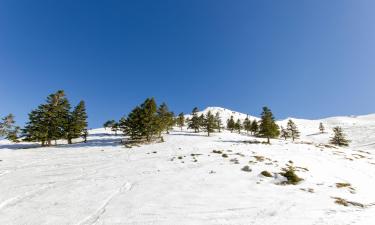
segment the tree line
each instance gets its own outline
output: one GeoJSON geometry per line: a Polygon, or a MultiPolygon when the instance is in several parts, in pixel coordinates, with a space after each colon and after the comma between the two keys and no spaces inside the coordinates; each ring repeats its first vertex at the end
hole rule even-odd
{"type": "Polygon", "coordinates": [[[84,101],[80,101],[72,110],[70,103],[62,89],[48,96],[45,103],[40,105],[28,114],[29,119],[24,128],[22,129],[15,125],[14,116],[11,114],[4,118],[0,124],[0,135],[5,137],[13,141],[19,141],[19,140],[31,142],[40,142],[42,146],[51,146],[53,141],[57,144],[57,140],[65,139],[69,144],[73,144],[73,139],[79,138],[83,138],[86,143],[88,133],[87,128],[87,115],[84,101]]]}
{"type": "MultiPolygon", "coordinates": [[[[267,107],[263,107],[260,120],[251,120],[247,116],[242,123],[239,119],[235,121],[232,115],[226,122],[226,126],[224,127],[219,111],[214,115],[210,110],[205,114],[199,114],[199,109],[196,107],[192,110],[191,117],[186,119],[182,112],[177,116],[170,110],[166,103],[163,103],[158,106],[154,98],[147,98],[143,103],[135,107],[128,115],[121,118],[117,121],[113,120],[106,121],[103,125],[105,129],[110,129],[117,135],[119,131],[132,142],[142,142],[163,141],[162,133],[168,133],[174,126],[178,126],[182,130],[185,126],[195,132],[206,132],[208,137],[215,132],[220,132],[224,129],[239,133],[243,130],[252,135],[259,137],[266,138],[269,144],[271,139],[280,137],[286,139],[290,138],[294,141],[300,137],[300,133],[296,124],[291,120],[288,121],[286,128],[278,126],[271,110],[267,107]]],[[[0,123],[0,135],[12,141],[16,142],[20,140],[34,142],[40,142],[42,146],[51,146],[53,141],[64,139],[71,145],[74,139],[81,138],[86,142],[88,133],[87,126],[87,115],[84,101],[80,101],[77,106],[72,109],[68,99],[65,95],[64,91],[60,90],[48,96],[45,103],[40,105],[29,113],[29,119],[26,125],[23,129],[15,125],[14,115],[10,114],[2,119],[0,123]]],[[[334,136],[330,140],[331,144],[342,146],[347,146],[349,142],[346,138],[341,127],[333,127],[334,136]]],[[[325,129],[323,123],[319,123],[319,129],[320,133],[324,133],[325,129]]]]}

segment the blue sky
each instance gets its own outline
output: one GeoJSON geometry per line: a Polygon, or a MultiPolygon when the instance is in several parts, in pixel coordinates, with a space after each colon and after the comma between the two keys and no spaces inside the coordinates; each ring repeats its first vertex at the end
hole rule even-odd
{"type": "Polygon", "coordinates": [[[46,95],[63,88],[74,105],[81,99],[86,100],[90,127],[98,127],[107,119],[118,119],[147,97],[154,96],[158,102],[166,101],[173,111],[189,113],[195,105],[202,109],[208,106],[220,106],[259,116],[261,106],[268,105],[278,118],[288,117],[319,118],[337,115],[366,114],[375,112],[375,60],[375,0],[317,0],[313,1],[289,0],[237,0],[187,0],[81,1],[73,0],[61,1],[1,0],[0,5],[0,116],[13,112],[21,125],[26,121],[28,112],[44,101],[46,95]]]}

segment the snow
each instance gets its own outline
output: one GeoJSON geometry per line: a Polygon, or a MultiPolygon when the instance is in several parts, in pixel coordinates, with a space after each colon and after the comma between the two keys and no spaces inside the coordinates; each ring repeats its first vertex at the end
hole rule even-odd
{"type": "MultiPolygon", "coordinates": [[[[337,117],[318,120],[293,119],[301,131],[301,138],[294,143],[289,140],[273,140],[271,145],[248,143],[255,140],[264,141],[249,135],[224,132],[208,137],[203,133],[196,134],[186,130],[181,131],[177,128],[164,138],[165,142],[130,148],[126,148],[119,144],[121,138],[108,130],[100,129],[90,130],[88,143],[81,143],[44,148],[28,143],[12,144],[5,140],[0,140],[0,224],[74,224],[78,225],[89,224],[177,224],[188,225],[205,224],[304,225],[360,224],[369,225],[375,221],[375,134],[375,115],[353,117],[337,117]],[[333,148],[326,145],[331,134],[330,128],[341,125],[351,142],[351,146],[347,148],[333,148]],[[304,179],[299,185],[279,185],[285,178],[278,174],[290,161],[297,169],[297,174],[304,179]],[[335,203],[334,197],[339,197],[347,200],[364,204],[364,208],[350,205],[346,207],[335,203]],[[318,129],[320,121],[325,125],[327,133],[319,134],[318,129]],[[352,187],[337,188],[335,183],[350,183],[352,187]],[[259,174],[265,170],[273,173],[274,177],[265,177],[259,174]],[[240,169],[247,165],[251,168],[252,172],[245,172],[240,169]],[[213,152],[214,150],[227,154],[228,158],[213,152]]],[[[231,110],[220,108],[209,108],[213,111],[220,110],[227,117],[233,114],[231,110]]],[[[238,117],[245,118],[246,114],[238,113],[238,117]]],[[[287,119],[279,122],[286,125],[287,119]]]]}

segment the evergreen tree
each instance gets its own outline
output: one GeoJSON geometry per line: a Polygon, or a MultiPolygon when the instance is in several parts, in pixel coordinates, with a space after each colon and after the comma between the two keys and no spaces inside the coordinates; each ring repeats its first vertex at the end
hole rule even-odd
{"type": "Polygon", "coordinates": [[[252,135],[256,135],[258,133],[259,127],[258,122],[254,119],[251,124],[251,131],[252,135]]]}
{"type": "Polygon", "coordinates": [[[290,137],[288,130],[286,130],[282,125],[281,128],[280,136],[286,140],[290,137]]]}
{"type": "Polygon", "coordinates": [[[242,125],[240,120],[238,119],[235,124],[234,126],[235,130],[237,130],[239,134],[241,133],[242,125]]]}
{"type": "Polygon", "coordinates": [[[199,121],[198,119],[199,123],[199,127],[203,127],[205,124],[205,115],[202,113],[199,117],[199,121]]]}
{"type": "Polygon", "coordinates": [[[179,127],[180,127],[180,128],[182,132],[182,129],[185,124],[185,118],[183,113],[180,113],[177,118],[177,122],[176,122],[179,127]]]}
{"type": "Polygon", "coordinates": [[[215,115],[215,122],[216,126],[214,127],[219,131],[217,132],[221,132],[222,125],[222,121],[220,115],[220,114],[218,111],[215,115]]]}
{"type": "Polygon", "coordinates": [[[14,142],[18,142],[18,134],[20,130],[20,127],[16,126],[13,114],[10,114],[3,118],[2,117],[2,121],[0,121],[0,137],[2,136],[9,140],[14,142]]]}
{"type": "Polygon", "coordinates": [[[190,120],[189,121],[188,127],[189,129],[193,129],[195,133],[199,132],[200,124],[200,120],[198,116],[198,109],[199,108],[195,107],[192,112],[192,116],[190,120]]]}
{"type": "Polygon", "coordinates": [[[270,138],[274,138],[278,137],[280,133],[279,128],[275,121],[274,117],[271,111],[271,110],[266,107],[263,107],[263,111],[261,115],[261,119],[259,127],[259,133],[261,136],[262,137],[267,138],[267,143],[270,143],[270,138]]]}
{"type": "Polygon", "coordinates": [[[323,134],[325,130],[325,128],[322,122],[320,122],[319,127],[320,133],[322,133],[323,134]]]}
{"type": "Polygon", "coordinates": [[[247,117],[246,117],[243,123],[243,127],[246,132],[249,133],[247,132],[251,132],[251,127],[252,123],[250,119],[247,117]]]}
{"type": "Polygon", "coordinates": [[[66,138],[68,142],[68,144],[72,144],[72,139],[78,138],[83,136],[84,133],[87,129],[87,115],[84,101],[80,101],[79,103],[74,109],[72,113],[70,113],[68,121],[67,128],[65,132],[66,138]]]}
{"type": "Polygon", "coordinates": [[[292,139],[294,142],[294,140],[299,138],[300,137],[300,133],[295,123],[290,119],[287,124],[287,130],[289,134],[289,135],[292,139]]]}
{"type": "Polygon", "coordinates": [[[141,105],[134,108],[129,114],[127,118],[123,118],[120,123],[120,126],[123,130],[124,134],[129,136],[131,140],[135,140],[140,141],[144,139],[148,142],[152,141],[161,131],[162,127],[160,126],[160,122],[159,117],[157,111],[157,106],[154,98],[147,98],[141,105]]]}
{"type": "Polygon", "coordinates": [[[348,146],[350,141],[346,139],[346,137],[342,130],[342,128],[337,126],[333,128],[334,135],[330,140],[330,144],[336,145],[339,146],[348,146]]]}
{"type": "Polygon", "coordinates": [[[115,133],[115,137],[116,136],[118,135],[119,127],[119,123],[118,122],[114,122],[116,123],[112,124],[111,129],[111,131],[115,133]]]}
{"type": "Polygon", "coordinates": [[[169,130],[173,127],[174,123],[174,116],[173,112],[170,112],[168,107],[166,103],[162,103],[159,107],[157,111],[158,116],[159,130],[159,136],[161,136],[161,132],[165,131],[169,134],[169,130]]]}
{"type": "Polygon", "coordinates": [[[206,131],[208,136],[210,136],[210,133],[214,132],[215,127],[217,126],[214,115],[210,112],[212,111],[208,111],[206,115],[206,116],[202,117],[204,118],[202,125],[203,129],[206,131]]]}
{"type": "Polygon", "coordinates": [[[106,121],[103,125],[103,126],[106,130],[108,128],[112,128],[112,126],[117,122],[114,120],[110,120],[106,121]]]}
{"type": "Polygon", "coordinates": [[[235,128],[235,122],[233,116],[231,116],[231,118],[227,120],[227,129],[231,131],[232,133],[235,128]]]}
{"type": "Polygon", "coordinates": [[[67,127],[69,123],[70,105],[65,95],[64,91],[60,90],[55,93],[48,96],[45,104],[40,105],[37,109],[33,110],[29,115],[29,121],[23,131],[27,141],[37,141],[42,143],[42,146],[48,145],[49,147],[52,143],[52,140],[55,140],[64,138],[67,127]]]}

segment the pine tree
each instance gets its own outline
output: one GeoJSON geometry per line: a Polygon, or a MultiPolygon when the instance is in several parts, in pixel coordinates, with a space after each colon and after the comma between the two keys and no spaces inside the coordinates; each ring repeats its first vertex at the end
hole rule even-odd
{"type": "Polygon", "coordinates": [[[116,123],[112,124],[111,129],[111,131],[115,133],[115,137],[116,136],[118,135],[119,127],[119,123],[118,122],[114,122],[116,123]]]}
{"type": "Polygon", "coordinates": [[[203,127],[205,123],[205,115],[202,113],[199,117],[199,121],[198,119],[199,123],[199,127],[203,127]]]}
{"type": "Polygon", "coordinates": [[[235,128],[235,122],[233,116],[231,116],[231,118],[227,120],[227,129],[231,131],[232,133],[235,128]]]}
{"type": "Polygon", "coordinates": [[[159,117],[157,113],[157,106],[154,98],[147,98],[141,105],[136,107],[131,111],[126,119],[125,118],[121,119],[119,126],[121,127],[125,135],[129,136],[131,140],[136,141],[141,141],[145,139],[148,142],[152,141],[161,131],[162,127],[160,125],[160,121],[159,117]]]}
{"type": "Polygon", "coordinates": [[[192,116],[189,122],[188,127],[189,129],[193,129],[195,133],[199,132],[200,124],[200,120],[198,116],[198,109],[199,108],[195,107],[192,112],[192,116]]]}
{"type": "Polygon", "coordinates": [[[178,115],[177,120],[177,122],[176,122],[179,127],[180,127],[181,131],[182,131],[182,129],[185,124],[185,118],[183,113],[182,112],[178,115]]]}
{"type": "Polygon", "coordinates": [[[258,122],[254,119],[251,123],[251,131],[252,135],[257,135],[259,128],[258,122]]]}
{"type": "Polygon", "coordinates": [[[169,131],[174,124],[174,116],[173,112],[170,112],[168,107],[166,103],[162,103],[159,107],[157,111],[158,116],[159,128],[159,137],[161,136],[161,132],[166,131],[168,134],[169,132],[169,131]]]}
{"type": "Polygon", "coordinates": [[[267,138],[267,143],[270,143],[270,138],[274,138],[278,137],[280,133],[279,128],[275,121],[274,117],[271,111],[271,110],[266,107],[263,107],[263,111],[261,115],[261,119],[259,127],[259,133],[261,136],[262,137],[267,138]]]}
{"type": "Polygon", "coordinates": [[[295,123],[290,119],[287,124],[287,130],[289,134],[289,135],[292,139],[294,142],[294,140],[299,138],[300,137],[300,133],[295,123]]]}
{"type": "Polygon", "coordinates": [[[322,122],[320,122],[319,127],[320,133],[322,133],[323,134],[325,130],[325,128],[322,122]]]}
{"type": "Polygon", "coordinates": [[[3,118],[2,117],[2,121],[0,123],[0,137],[2,136],[9,140],[13,142],[18,142],[18,134],[20,130],[20,127],[16,126],[13,114],[10,114],[3,118]]]}
{"type": "Polygon", "coordinates": [[[220,113],[218,112],[216,112],[215,117],[215,125],[216,123],[215,129],[219,130],[217,131],[220,132],[221,132],[222,125],[222,121],[220,115],[220,113]]]}
{"type": "Polygon", "coordinates": [[[348,146],[350,141],[346,139],[346,137],[342,130],[342,128],[337,126],[333,128],[334,135],[330,140],[330,144],[336,145],[339,146],[348,146]]]}
{"type": "Polygon", "coordinates": [[[240,134],[241,133],[242,125],[240,120],[238,118],[234,126],[235,130],[238,130],[236,131],[240,134]]]}
{"type": "Polygon", "coordinates": [[[45,104],[40,105],[37,109],[33,110],[29,115],[29,121],[25,127],[23,131],[27,141],[40,141],[43,147],[46,143],[49,147],[52,143],[52,140],[55,140],[64,138],[66,134],[64,133],[67,128],[67,124],[69,124],[69,120],[70,106],[69,102],[65,95],[64,91],[60,90],[55,93],[48,96],[45,104]]]}
{"type": "Polygon", "coordinates": [[[251,127],[252,123],[251,120],[247,117],[246,117],[243,123],[243,127],[246,132],[249,133],[251,131],[251,127]]]}
{"type": "Polygon", "coordinates": [[[84,133],[87,128],[87,115],[84,101],[80,101],[78,105],[74,108],[73,112],[70,113],[69,117],[66,131],[63,133],[65,133],[68,144],[72,144],[72,139],[78,138],[83,136],[84,133]]]}
{"type": "Polygon", "coordinates": [[[210,133],[214,132],[215,127],[217,126],[214,115],[210,112],[212,111],[208,111],[206,115],[202,118],[204,118],[202,125],[203,129],[206,131],[208,136],[210,136],[210,133]]]}
{"type": "Polygon", "coordinates": [[[286,140],[290,137],[288,130],[286,130],[282,125],[281,127],[280,136],[286,140]]]}
{"type": "Polygon", "coordinates": [[[112,128],[112,126],[117,122],[114,120],[110,120],[106,121],[103,125],[103,126],[106,130],[108,128],[112,128]]]}

